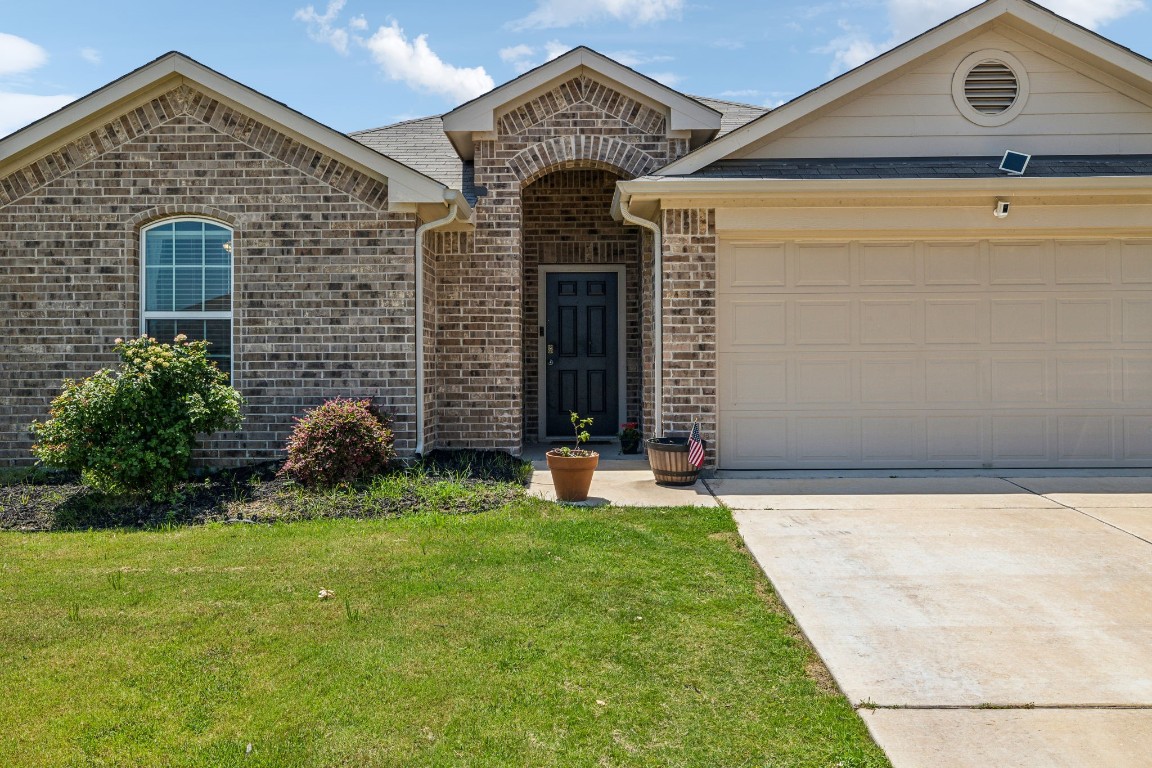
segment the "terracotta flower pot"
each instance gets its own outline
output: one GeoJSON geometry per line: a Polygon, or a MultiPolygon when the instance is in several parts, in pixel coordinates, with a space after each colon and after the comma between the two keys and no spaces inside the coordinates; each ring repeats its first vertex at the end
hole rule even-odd
{"type": "Polygon", "coordinates": [[[594,472],[598,464],[599,454],[594,452],[587,456],[570,455],[566,456],[550,451],[545,455],[552,476],[557,499],[561,501],[582,501],[587,499],[594,472]]]}

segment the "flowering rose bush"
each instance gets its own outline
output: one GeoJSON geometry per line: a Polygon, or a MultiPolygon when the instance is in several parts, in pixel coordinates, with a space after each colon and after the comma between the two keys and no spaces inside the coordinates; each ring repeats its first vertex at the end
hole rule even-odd
{"type": "Polygon", "coordinates": [[[104,369],[82,381],[66,380],[61,394],[52,401],[49,421],[30,426],[38,441],[31,451],[45,465],[79,472],[84,482],[102,491],[143,493],[161,497],[186,477],[196,435],[240,427],[242,398],[207,356],[207,341],[189,341],[181,335],[171,344],[163,344],[146,336],[126,341],[117,338],[115,348],[121,360],[117,370],[104,369]]]}
{"type": "Polygon", "coordinates": [[[368,400],[336,399],[326,402],[298,419],[287,446],[288,458],[280,473],[304,485],[330,486],[345,482],[352,482],[382,472],[394,457],[393,436],[390,417],[377,412],[368,400]]]}

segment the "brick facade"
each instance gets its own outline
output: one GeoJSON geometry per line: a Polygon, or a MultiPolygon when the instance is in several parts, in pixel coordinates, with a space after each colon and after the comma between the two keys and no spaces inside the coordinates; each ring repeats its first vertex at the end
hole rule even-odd
{"type": "MultiPolygon", "coordinates": [[[[418,306],[425,319],[425,447],[500,449],[516,453],[537,435],[540,385],[538,378],[539,266],[545,264],[625,266],[626,412],[652,434],[652,236],[610,219],[615,181],[647,173],[687,153],[688,139],[668,136],[664,114],[582,74],[496,117],[496,131],[474,134],[474,179],[480,194],[471,231],[429,231],[421,257],[426,279],[422,297],[414,294],[416,214],[387,212],[387,185],[191,87],[181,85],[110,119],[0,180],[0,246],[7,280],[0,290],[0,320],[7,340],[0,348],[0,465],[30,461],[28,423],[44,416],[64,377],[81,377],[112,363],[111,340],[137,334],[141,326],[139,237],[143,226],[174,216],[205,216],[234,228],[233,381],[247,399],[244,430],[207,441],[200,458],[220,464],[275,458],[282,448],[294,416],[332,396],[368,397],[396,414],[397,448],[403,455],[415,449],[415,318],[418,306]]],[[[665,427],[682,430],[698,414],[713,437],[715,234],[709,211],[666,212],[665,427]]]]}
{"type": "MultiPolygon", "coordinates": [[[[496,448],[519,453],[524,439],[535,440],[536,426],[525,412],[536,413],[538,383],[531,364],[537,340],[524,334],[535,308],[534,288],[526,284],[529,267],[526,259],[524,190],[540,180],[544,185],[527,194],[535,201],[543,199],[541,192],[576,177],[547,178],[554,172],[591,169],[624,178],[646,173],[687,153],[688,139],[668,137],[664,115],[588,76],[579,75],[497,117],[495,132],[475,134],[474,179],[486,193],[477,201],[471,253],[438,253],[441,286],[439,354],[467,343],[469,369],[485,379],[473,382],[445,362],[437,387],[442,390],[439,434],[445,445],[496,448]],[[472,435],[465,434],[464,425],[472,425],[472,435]]],[[[568,263],[624,263],[631,258],[628,246],[617,255],[600,257],[587,247],[582,255],[571,249],[568,263]]],[[[608,177],[587,174],[588,196],[603,196],[595,187],[608,177]]],[[[611,229],[613,241],[622,242],[640,235],[619,235],[611,229]]],[[[638,292],[640,278],[628,279],[638,292]]],[[[635,299],[631,310],[638,313],[640,299],[635,299]]],[[[611,195],[603,199],[605,217],[611,195]]],[[[640,260],[652,258],[650,248],[640,260]]],[[[456,360],[456,352],[443,359],[456,360]]]]}
{"type": "Polygon", "coordinates": [[[210,216],[234,227],[234,382],[248,400],[244,430],[216,438],[204,446],[203,458],[223,463],[275,457],[282,447],[295,415],[331,396],[369,397],[397,414],[398,449],[407,452],[413,447],[414,358],[413,215],[388,213],[386,185],[184,85],[107,122],[0,181],[0,246],[6,278],[0,292],[0,324],[6,337],[0,349],[0,464],[30,461],[28,423],[46,416],[48,403],[65,377],[81,377],[116,361],[110,351],[113,339],[139,333],[139,231],[148,223],[174,215],[210,216]]]}

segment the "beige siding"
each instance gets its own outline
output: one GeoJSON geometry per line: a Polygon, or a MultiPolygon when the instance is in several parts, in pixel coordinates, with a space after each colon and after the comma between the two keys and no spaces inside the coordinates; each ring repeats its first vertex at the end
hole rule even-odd
{"type": "Polygon", "coordinates": [[[756,144],[737,157],[796,157],[997,155],[1010,148],[1037,154],[1086,154],[1152,152],[1152,108],[1100,81],[1034,49],[1025,37],[988,32],[954,47],[871,90],[816,117],[787,134],[756,144]],[[953,74],[965,56],[983,49],[1004,50],[1019,59],[1027,71],[1031,91],[1024,110],[1017,118],[1000,127],[982,127],[969,122],[954,105],[951,90],[953,74]]]}

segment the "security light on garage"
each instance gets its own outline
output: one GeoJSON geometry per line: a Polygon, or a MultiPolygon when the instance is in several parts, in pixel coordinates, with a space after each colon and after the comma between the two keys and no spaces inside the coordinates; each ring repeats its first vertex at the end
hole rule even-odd
{"type": "Polygon", "coordinates": [[[1011,175],[1023,175],[1032,155],[1008,150],[1004,155],[1001,163],[999,169],[1011,175]]]}

